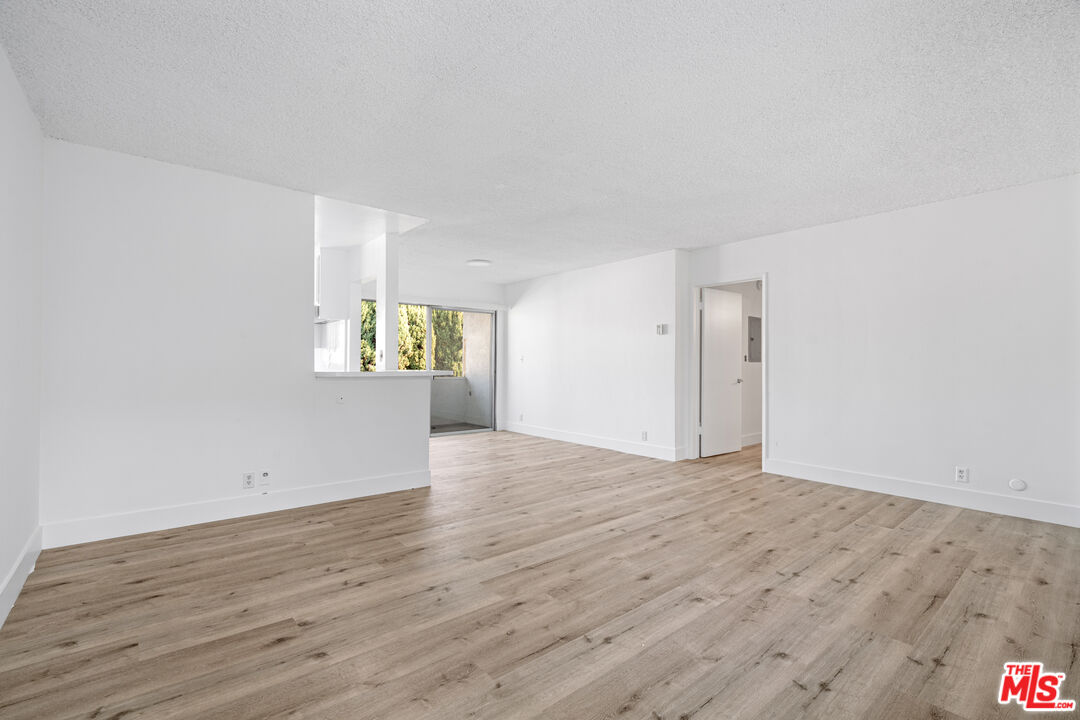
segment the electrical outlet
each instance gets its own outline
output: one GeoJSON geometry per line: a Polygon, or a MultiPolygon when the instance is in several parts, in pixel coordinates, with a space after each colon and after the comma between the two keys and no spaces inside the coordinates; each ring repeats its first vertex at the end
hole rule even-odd
{"type": "Polygon", "coordinates": [[[641,433],[641,437],[642,441],[647,441],[648,439],[648,432],[643,430],[641,433]]]}
{"type": "Polygon", "coordinates": [[[251,472],[247,472],[242,474],[242,489],[254,489],[256,486],[256,480],[255,473],[251,472]]]}
{"type": "Polygon", "coordinates": [[[262,471],[260,474],[259,480],[258,482],[259,486],[265,487],[270,485],[270,471],[262,471]]]}
{"type": "Polygon", "coordinates": [[[524,418],[523,412],[522,414],[519,414],[519,422],[523,422],[524,418]]]}
{"type": "Polygon", "coordinates": [[[970,469],[967,467],[955,466],[955,482],[960,483],[970,483],[970,469]]]}
{"type": "Polygon", "coordinates": [[[338,395],[336,398],[336,404],[342,405],[346,403],[344,395],[338,395]]]}

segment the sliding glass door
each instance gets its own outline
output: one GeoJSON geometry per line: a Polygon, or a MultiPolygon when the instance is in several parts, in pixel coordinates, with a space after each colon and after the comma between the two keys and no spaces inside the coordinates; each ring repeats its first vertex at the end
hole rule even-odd
{"type": "Polygon", "coordinates": [[[494,428],[495,386],[495,313],[440,307],[431,307],[430,312],[432,369],[453,372],[453,376],[436,376],[432,383],[431,432],[435,434],[489,430],[494,428]]]}

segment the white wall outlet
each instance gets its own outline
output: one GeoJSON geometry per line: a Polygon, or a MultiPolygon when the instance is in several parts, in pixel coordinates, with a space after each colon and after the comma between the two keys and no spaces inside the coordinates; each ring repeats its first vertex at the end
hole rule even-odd
{"type": "Polygon", "coordinates": [[[643,430],[641,433],[641,437],[642,441],[647,441],[648,439],[648,435],[647,431],[643,430]]]}
{"type": "Polygon", "coordinates": [[[954,478],[957,483],[970,483],[970,467],[955,466],[955,474],[954,478]]]}
{"type": "Polygon", "coordinates": [[[343,405],[345,404],[345,396],[343,395],[339,395],[337,396],[336,397],[336,404],[343,405]]]}
{"type": "Polygon", "coordinates": [[[519,422],[523,422],[524,418],[524,416],[522,412],[520,415],[519,413],[519,422]]]}
{"type": "Polygon", "coordinates": [[[259,486],[264,487],[269,486],[270,484],[271,475],[269,471],[264,470],[260,474],[258,481],[259,486]]]}
{"type": "Polygon", "coordinates": [[[252,472],[245,472],[242,476],[242,489],[254,489],[256,486],[256,474],[252,472]]]}

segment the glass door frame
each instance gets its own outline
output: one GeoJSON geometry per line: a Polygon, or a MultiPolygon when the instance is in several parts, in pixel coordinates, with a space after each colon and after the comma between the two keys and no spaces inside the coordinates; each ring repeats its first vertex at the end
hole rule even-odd
{"type": "MultiPolygon", "coordinates": [[[[490,366],[491,370],[490,376],[491,388],[491,427],[480,430],[472,430],[454,431],[438,434],[443,435],[459,434],[474,432],[496,431],[498,427],[497,408],[497,375],[498,309],[480,309],[448,305],[413,303],[402,303],[406,304],[418,304],[434,310],[440,310],[479,314],[487,314],[491,316],[490,366]]],[[[438,378],[433,376],[432,383],[437,382],[438,378]]],[[[430,365],[434,365],[434,357],[432,356],[430,365]]],[[[428,337],[428,341],[433,341],[432,337],[428,337]]]]}

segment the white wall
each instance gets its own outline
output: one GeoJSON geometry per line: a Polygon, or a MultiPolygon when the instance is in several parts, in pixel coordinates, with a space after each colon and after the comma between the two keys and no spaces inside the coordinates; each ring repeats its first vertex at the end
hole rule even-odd
{"type": "Polygon", "coordinates": [[[313,196],[229,177],[57,141],[45,142],[44,307],[41,462],[41,510],[46,546],[426,484],[429,379],[314,380],[311,361],[313,196]],[[243,493],[240,474],[265,469],[272,471],[271,496],[243,493]]]}
{"type": "MultiPolygon", "coordinates": [[[[403,264],[399,269],[399,287],[400,303],[442,305],[479,309],[492,309],[506,307],[505,285],[487,282],[476,279],[468,267],[448,268],[440,272],[436,272],[403,264]]],[[[407,242],[407,234],[402,241],[407,242]]]]}
{"type": "Polygon", "coordinates": [[[490,426],[492,422],[492,361],[493,317],[485,313],[467,313],[463,313],[463,331],[464,353],[463,373],[466,384],[465,390],[464,417],[466,422],[483,426],[490,426]]]}
{"type": "Polygon", "coordinates": [[[678,354],[676,350],[677,280],[680,273],[680,252],[672,251],[508,285],[509,325],[507,374],[509,391],[507,429],[666,459],[682,457],[686,449],[679,443],[676,392],[678,354]],[[656,335],[658,323],[669,324],[667,335],[656,335]]]}
{"type": "Polygon", "coordinates": [[[775,472],[1080,526],[1080,278],[1080,175],[693,252],[691,283],[697,287],[767,274],[767,469],[775,472]],[[971,485],[953,483],[955,465],[971,467],[971,485]],[[1030,485],[1023,494],[1010,491],[1006,482],[1016,476],[1030,485]]]}
{"type": "Polygon", "coordinates": [[[4,620],[41,548],[38,518],[39,465],[38,461],[40,330],[40,235],[42,168],[42,139],[39,126],[10,67],[5,53],[0,47],[0,625],[4,620]]]}

